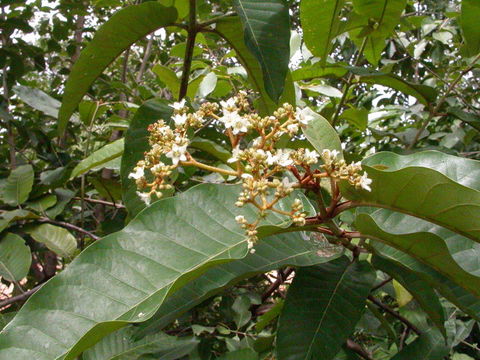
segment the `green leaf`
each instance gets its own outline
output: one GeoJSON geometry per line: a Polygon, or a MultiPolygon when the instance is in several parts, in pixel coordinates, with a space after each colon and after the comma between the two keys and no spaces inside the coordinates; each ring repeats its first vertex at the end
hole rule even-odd
{"type": "Polygon", "coordinates": [[[27,219],[38,218],[39,216],[30,211],[19,209],[15,209],[17,210],[2,212],[4,213],[0,213],[0,232],[7,228],[14,221],[27,219]]]}
{"type": "Polygon", "coordinates": [[[27,200],[32,188],[34,180],[34,173],[33,169],[31,165],[22,165],[13,170],[8,177],[5,184],[3,188],[3,198],[4,202],[12,206],[17,206],[23,203],[27,200]]]}
{"type": "Polygon", "coordinates": [[[351,350],[347,349],[348,348],[343,347],[333,360],[361,360],[361,358],[355,353],[351,350]]]}
{"type": "Polygon", "coordinates": [[[178,99],[180,84],[181,80],[179,79],[174,71],[166,66],[161,65],[157,64],[151,69],[157,76],[159,80],[165,84],[172,94],[175,99],[178,99]]]}
{"type": "Polygon", "coordinates": [[[460,23],[465,41],[465,47],[469,56],[474,56],[480,52],[480,29],[478,25],[478,21],[480,14],[480,3],[476,0],[462,0],[460,23]]]}
{"type": "Polygon", "coordinates": [[[156,359],[169,360],[175,360],[184,356],[191,352],[197,345],[199,341],[193,337],[180,337],[170,336],[163,333],[158,333],[138,338],[136,329],[133,327],[127,327],[109,335],[90,349],[85,352],[82,357],[83,360],[134,360],[142,358],[145,355],[154,355],[156,359]]]}
{"type": "Polygon", "coordinates": [[[259,355],[253,350],[249,348],[245,348],[245,349],[238,350],[231,352],[225,354],[216,359],[218,360],[257,360],[259,359],[259,355]]]}
{"type": "Polygon", "coordinates": [[[458,108],[453,107],[448,109],[448,114],[452,115],[464,122],[468,124],[479,131],[480,131],[480,118],[479,116],[472,113],[466,112],[458,108]]]}
{"type": "Polygon", "coordinates": [[[209,270],[203,275],[179,290],[166,300],[152,319],[141,325],[145,332],[149,332],[163,328],[178,317],[184,312],[227,287],[231,286],[241,280],[265,272],[280,268],[287,265],[299,267],[310,266],[326,262],[338,258],[341,254],[338,248],[331,248],[328,243],[316,244],[316,234],[308,234],[290,233],[270,236],[262,240],[256,245],[254,254],[248,254],[245,258],[220,265],[209,270]]]}
{"type": "Polygon", "coordinates": [[[336,131],[324,117],[312,111],[309,111],[309,114],[314,117],[303,130],[304,134],[308,140],[313,146],[317,152],[321,154],[324,149],[335,150],[339,151],[339,157],[342,158],[343,157],[342,152],[341,142],[339,137],[336,131]]]}
{"type": "Polygon", "coordinates": [[[364,108],[349,108],[351,109],[347,109],[341,114],[341,118],[347,120],[347,122],[359,129],[359,130],[364,131],[366,130],[368,124],[368,120],[369,110],[368,110],[364,108]]]}
{"type": "Polygon", "coordinates": [[[68,121],[75,109],[97,77],[104,71],[107,66],[134,43],[159,28],[172,25],[177,18],[177,10],[172,7],[165,7],[154,1],[125,7],[117,12],[104,24],[97,31],[93,39],[82,52],[73,67],[66,84],[62,105],[59,112],[58,125],[58,132],[63,134],[68,121]]]}
{"type": "Polygon", "coordinates": [[[145,208],[145,203],[136,195],[137,187],[134,179],[127,177],[132,172],[138,161],[144,158],[144,154],[149,148],[148,138],[149,134],[147,127],[158,120],[163,119],[167,121],[170,119],[173,109],[168,106],[166,100],[152,99],[147,101],[141,106],[137,110],[132,120],[129,128],[125,135],[125,144],[124,153],[122,157],[121,169],[120,173],[123,191],[123,200],[127,209],[132,216],[136,215],[139,211],[145,208]]]}
{"type": "MultiPolygon", "coordinates": [[[[251,53],[246,46],[243,37],[242,25],[238,17],[228,17],[222,19],[217,22],[215,31],[230,44],[235,51],[238,59],[245,68],[248,74],[250,82],[254,90],[260,93],[260,104],[259,112],[266,114],[272,114],[278,107],[277,102],[271,99],[262,80],[262,70],[260,65],[256,58],[251,53]]],[[[284,91],[278,103],[282,103],[286,102],[295,105],[295,89],[289,73],[285,78],[284,91]]]]}
{"type": "Polygon", "coordinates": [[[108,162],[121,156],[122,156],[124,149],[124,140],[125,139],[121,138],[110,143],[95,151],[86,158],[81,161],[72,171],[71,175],[71,179],[84,174],[92,169],[108,162]]]}
{"type": "Polygon", "coordinates": [[[287,294],[285,305],[279,320],[279,327],[277,333],[277,352],[279,360],[314,359],[330,360],[335,358],[345,340],[353,331],[364,310],[366,299],[376,278],[375,272],[368,262],[351,262],[346,256],[330,262],[313,267],[299,269],[287,294]]]}
{"type": "Polygon", "coordinates": [[[399,266],[395,263],[379,256],[374,256],[372,259],[372,265],[376,268],[388,274],[398,281],[417,301],[430,318],[437,328],[446,336],[446,331],[443,323],[446,321],[444,310],[436,293],[429,284],[415,273],[399,266]]]}
{"type": "Polygon", "coordinates": [[[348,73],[348,71],[345,67],[338,64],[321,66],[319,62],[313,64],[304,66],[300,68],[293,71],[292,76],[293,81],[307,80],[309,79],[327,77],[335,77],[339,78],[342,77],[348,73]]]}
{"type": "Polygon", "coordinates": [[[59,256],[69,258],[73,257],[77,249],[77,243],[75,237],[66,229],[50,224],[42,224],[37,226],[27,228],[25,231],[32,236],[32,238],[38,242],[42,243],[59,256]]]}
{"type": "Polygon", "coordinates": [[[232,156],[231,152],[211,140],[198,137],[191,140],[191,142],[189,146],[196,149],[201,150],[213,156],[223,162],[226,163],[232,156]]]}
{"type": "Polygon", "coordinates": [[[57,200],[57,198],[55,194],[49,194],[42,197],[41,198],[31,202],[29,202],[25,205],[30,209],[31,209],[40,213],[43,213],[48,209],[52,207],[56,204],[57,200]]]}
{"type": "MultiPolygon", "coordinates": [[[[0,334],[0,359],[70,360],[94,344],[103,337],[129,323],[145,321],[153,315],[168,295],[205,272],[209,267],[244,257],[247,252],[247,239],[235,220],[235,216],[241,213],[248,218],[257,217],[255,209],[248,206],[239,210],[234,204],[241,189],[237,186],[217,186],[210,184],[201,184],[178,196],[161,200],[146,208],[121,231],[112,234],[86,248],[67,268],[47,283],[29,299],[12,322],[0,334]],[[89,273],[88,277],[78,276],[89,273]]],[[[267,226],[260,228],[264,236],[283,230],[278,225],[287,226],[292,222],[283,216],[271,213],[262,223],[267,226]]],[[[287,206],[292,200],[287,198],[283,206],[287,206]]]]}
{"type": "Polygon", "coordinates": [[[302,0],[300,3],[300,18],[302,26],[304,41],[310,51],[316,56],[320,58],[320,65],[325,66],[327,58],[332,49],[332,40],[338,35],[340,26],[340,12],[344,4],[344,0],[302,0]]]}
{"type": "Polygon", "coordinates": [[[419,338],[407,346],[390,360],[437,360],[442,359],[449,354],[449,350],[445,344],[445,340],[440,332],[433,328],[431,328],[421,334],[419,338]]]}
{"type": "Polygon", "coordinates": [[[12,233],[7,233],[0,241],[0,276],[9,281],[17,281],[22,279],[28,274],[31,262],[31,252],[29,247],[25,243],[24,239],[17,235],[12,233]]]}
{"type": "Polygon", "coordinates": [[[353,0],[354,9],[357,15],[358,22],[364,26],[353,31],[352,40],[360,47],[364,40],[362,38],[367,34],[364,55],[369,62],[373,65],[377,65],[378,61],[380,60],[381,54],[386,45],[385,40],[392,34],[394,29],[400,22],[401,15],[406,5],[406,0],[353,0]],[[375,26],[371,26],[371,21],[375,21],[375,26]]]}
{"type": "Polygon", "coordinates": [[[46,211],[46,215],[50,218],[53,219],[62,213],[65,207],[71,200],[75,195],[73,191],[66,189],[59,188],[54,190],[54,193],[57,199],[57,201],[56,205],[46,211]]]}
{"type": "Polygon", "coordinates": [[[286,3],[282,0],[233,0],[234,7],[243,25],[244,33],[244,41],[246,45],[251,52],[257,59],[261,66],[263,74],[263,80],[266,91],[274,102],[278,101],[284,89],[285,80],[288,72],[288,68],[290,49],[290,30],[289,9],[286,3]]]}
{"type": "Polygon", "coordinates": [[[410,82],[400,77],[393,74],[385,73],[384,72],[366,68],[352,67],[347,67],[352,73],[359,76],[358,81],[370,84],[374,84],[386,86],[416,98],[421,104],[427,105],[435,101],[438,95],[438,93],[436,89],[430,86],[410,82]]]}

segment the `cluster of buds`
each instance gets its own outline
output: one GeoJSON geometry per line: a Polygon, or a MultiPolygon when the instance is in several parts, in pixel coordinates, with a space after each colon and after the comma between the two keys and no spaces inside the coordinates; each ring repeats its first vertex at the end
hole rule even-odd
{"type": "Polygon", "coordinates": [[[261,219],[265,218],[268,212],[275,212],[288,218],[297,226],[305,225],[307,215],[304,210],[302,201],[291,193],[296,189],[319,187],[321,178],[330,177],[333,182],[344,178],[355,186],[370,190],[369,185],[371,181],[366,174],[360,176],[361,165],[355,163],[348,165],[338,158],[338,152],[326,150],[320,155],[315,150],[305,149],[289,149],[279,148],[278,141],[282,138],[292,138],[298,135],[299,131],[315,118],[315,113],[308,108],[303,109],[295,108],[287,103],[278,108],[272,115],[263,117],[251,110],[247,94],[241,91],[238,95],[218,104],[207,102],[202,104],[196,112],[189,112],[184,101],[178,102],[171,105],[174,111],[170,121],[161,120],[149,126],[149,143],[151,147],[129,176],[135,179],[138,189],[140,198],[149,204],[153,195],[159,198],[163,195],[162,190],[171,189],[171,173],[179,166],[193,166],[212,172],[234,177],[242,183],[242,189],[235,205],[241,207],[249,204],[257,209],[258,217],[250,223],[241,214],[235,218],[245,231],[250,251],[254,251],[253,247],[257,239],[257,227],[261,219]],[[208,124],[222,127],[230,142],[232,149],[232,155],[228,162],[232,170],[224,169],[198,162],[188,151],[189,144],[188,129],[198,129],[208,124]],[[322,157],[324,173],[315,166],[322,157]],[[286,211],[284,205],[290,201],[290,205],[286,211]],[[290,179],[285,173],[291,173],[290,179]]]}
{"type": "Polygon", "coordinates": [[[370,185],[372,182],[367,173],[360,174],[362,167],[360,162],[347,164],[344,159],[339,158],[339,151],[324,149],[321,155],[323,162],[322,168],[324,169],[330,178],[337,181],[340,180],[345,180],[358,189],[363,189],[368,191],[372,191],[370,185]]]}

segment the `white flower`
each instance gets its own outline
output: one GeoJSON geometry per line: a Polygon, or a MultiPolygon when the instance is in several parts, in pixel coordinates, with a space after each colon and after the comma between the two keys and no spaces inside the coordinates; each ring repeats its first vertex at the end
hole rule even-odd
{"type": "Polygon", "coordinates": [[[235,217],[236,222],[240,224],[244,224],[247,223],[247,222],[244,216],[243,215],[239,215],[235,217]]]}
{"type": "Polygon", "coordinates": [[[301,109],[297,107],[296,112],[296,117],[299,122],[303,125],[307,125],[310,121],[315,119],[316,115],[316,113],[308,107],[306,107],[303,109],[301,109]]]}
{"type": "Polygon", "coordinates": [[[135,171],[130,173],[128,176],[128,178],[132,178],[136,180],[141,178],[144,177],[144,167],[135,167],[135,171]]]}
{"type": "Polygon", "coordinates": [[[269,166],[273,165],[277,163],[278,159],[277,155],[273,155],[270,151],[267,151],[266,154],[267,154],[267,158],[266,161],[269,166]]]}
{"type": "Polygon", "coordinates": [[[187,145],[182,145],[180,146],[176,144],[173,144],[171,151],[167,152],[165,155],[168,157],[172,159],[172,164],[176,165],[181,161],[185,161],[187,160],[186,153],[187,149],[187,145]]]}
{"type": "Polygon", "coordinates": [[[232,157],[226,162],[231,163],[233,163],[239,161],[239,156],[241,152],[241,151],[239,147],[240,146],[236,146],[232,151],[232,157]]]}
{"type": "Polygon", "coordinates": [[[371,187],[369,186],[372,182],[372,179],[368,178],[368,174],[366,172],[360,177],[360,181],[359,184],[364,190],[372,192],[371,191],[371,187]]]}
{"type": "Polygon", "coordinates": [[[228,109],[236,108],[236,99],[232,97],[233,98],[230,98],[226,101],[220,101],[220,104],[225,112],[225,110],[229,111],[228,109]]]}
{"type": "Polygon", "coordinates": [[[278,165],[285,167],[289,166],[293,164],[293,161],[290,156],[291,154],[291,152],[287,150],[281,149],[276,153],[277,161],[278,165]]]}
{"type": "Polygon", "coordinates": [[[187,115],[185,114],[177,114],[172,117],[172,118],[174,121],[176,126],[181,126],[185,124],[187,120],[187,115]]]}
{"type": "Polygon", "coordinates": [[[228,130],[228,128],[232,128],[237,122],[242,120],[241,116],[235,111],[231,112],[224,112],[224,116],[222,116],[219,120],[224,123],[224,125],[228,130]]]}
{"type": "Polygon", "coordinates": [[[150,193],[146,193],[137,191],[136,193],[140,198],[147,206],[150,205],[151,201],[151,197],[150,193]]]}
{"type": "Polygon", "coordinates": [[[251,174],[245,173],[240,176],[244,179],[250,179],[254,177],[251,175],[251,174]]]}
{"type": "Polygon", "coordinates": [[[299,129],[298,124],[290,124],[287,126],[287,130],[291,133],[297,133],[299,129]]]}
{"type": "Polygon", "coordinates": [[[177,111],[182,110],[185,106],[185,99],[183,99],[179,102],[173,102],[175,103],[168,105],[171,107],[175,110],[177,111]]]}
{"type": "Polygon", "coordinates": [[[246,133],[248,130],[249,123],[247,119],[240,116],[239,116],[237,117],[236,117],[232,126],[232,131],[235,135],[239,133],[246,133]]]}
{"type": "Polygon", "coordinates": [[[154,174],[161,171],[161,168],[165,166],[166,165],[162,162],[159,162],[159,163],[153,166],[150,170],[153,174],[154,174]]]}
{"type": "Polygon", "coordinates": [[[310,164],[316,163],[318,160],[319,155],[315,150],[311,151],[309,149],[305,149],[305,154],[304,154],[306,162],[310,164]]]}
{"type": "Polygon", "coordinates": [[[340,153],[336,150],[334,150],[324,149],[322,152],[322,158],[326,160],[333,160],[337,158],[340,153]]]}

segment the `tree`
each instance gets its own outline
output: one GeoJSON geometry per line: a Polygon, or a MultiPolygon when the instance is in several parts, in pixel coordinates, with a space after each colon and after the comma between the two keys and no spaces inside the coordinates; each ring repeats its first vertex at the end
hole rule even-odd
{"type": "Polygon", "coordinates": [[[480,30],[476,25],[480,10],[476,1],[355,0],[351,1],[164,0],[137,2],[120,1],[60,2],[50,7],[41,2],[10,1],[2,5],[3,124],[0,232],[0,277],[6,294],[1,302],[0,359],[316,359],[472,359],[480,356],[477,344],[480,296],[479,263],[480,174],[478,77],[480,64],[480,30]],[[23,39],[26,33],[36,34],[30,42],[23,39]]]}

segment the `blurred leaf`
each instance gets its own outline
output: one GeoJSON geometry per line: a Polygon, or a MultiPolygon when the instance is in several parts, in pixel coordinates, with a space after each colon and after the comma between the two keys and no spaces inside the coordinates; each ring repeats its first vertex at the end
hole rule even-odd
{"type": "Polygon", "coordinates": [[[368,262],[362,261],[351,262],[348,258],[344,257],[318,266],[298,269],[287,294],[284,308],[280,316],[277,334],[277,354],[279,360],[314,359],[330,360],[335,358],[345,340],[353,331],[364,310],[366,299],[376,277],[375,272],[368,262]]]}
{"type": "Polygon", "coordinates": [[[391,359],[394,360],[437,360],[442,359],[449,354],[449,350],[445,344],[445,340],[439,331],[433,328],[421,333],[419,338],[407,346],[391,359]]]}
{"type": "Polygon", "coordinates": [[[4,202],[12,206],[17,206],[23,203],[27,200],[32,188],[34,180],[34,173],[33,169],[31,165],[22,165],[13,170],[8,177],[4,186],[3,187],[3,198],[4,202]]]}
{"type": "Polygon", "coordinates": [[[282,0],[233,0],[234,7],[243,25],[244,33],[244,41],[246,45],[251,52],[257,59],[261,66],[263,74],[263,80],[266,91],[273,101],[277,102],[284,90],[285,81],[288,71],[290,39],[290,31],[289,10],[287,4],[282,0]]]}
{"type": "Polygon", "coordinates": [[[158,3],[150,1],[136,5],[127,6],[117,12],[104,24],[97,30],[93,39],[82,52],[73,67],[66,84],[62,104],[58,117],[58,133],[63,133],[70,118],[75,109],[94,81],[105,69],[108,65],[133,44],[153,31],[166,26],[172,25],[177,18],[177,10],[172,7],[165,7],[158,3]]]}
{"type": "Polygon", "coordinates": [[[43,213],[48,209],[55,205],[57,201],[57,196],[53,194],[49,194],[42,197],[41,198],[31,202],[28,202],[26,205],[27,208],[31,209],[40,213],[43,213]]]}
{"type": "Polygon", "coordinates": [[[38,218],[38,215],[37,215],[30,211],[19,209],[15,209],[17,210],[8,211],[0,213],[0,232],[7,228],[14,221],[27,219],[38,218]]]}
{"type": "Polygon", "coordinates": [[[231,352],[229,352],[217,358],[217,360],[259,360],[259,355],[253,350],[249,348],[245,348],[245,349],[238,350],[231,352]]]}
{"type": "Polygon", "coordinates": [[[464,122],[468,124],[479,131],[480,131],[480,116],[476,115],[472,113],[466,112],[458,108],[453,107],[448,109],[449,114],[454,116],[464,122]]]}
{"type": "Polygon", "coordinates": [[[73,170],[71,174],[71,179],[84,174],[90,170],[101,165],[121,156],[122,156],[124,149],[124,140],[125,139],[121,138],[110,143],[95,151],[86,158],[81,161],[73,170]]]}
{"type": "Polygon", "coordinates": [[[67,230],[61,227],[49,224],[41,224],[41,225],[30,227],[25,229],[26,232],[31,235],[34,240],[41,243],[61,257],[72,258],[77,249],[77,242],[74,236],[67,230]]]}
{"type": "Polygon", "coordinates": [[[460,23],[463,32],[463,36],[465,40],[465,47],[469,56],[474,56],[480,52],[480,28],[478,25],[478,20],[480,16],[480,2],[476,0],[462,0],[460,23]]]}
{"type": "Polygon", "coordinates": [[[332,43],[334,38],[338,35],[340,26],[340,12],[344,4],[344,0],[324,0],[320,1],[312,0],[302,0],[300,3],[300,18],[303,31],[304,41],[311,52],[321,60],[319,64],[325,67],[327,58],[332,49],[332,43]]]}
{"type": "Polygon", "coordinates": [[[369,110],[368,110],[364,108],[350,108],[348,109],[347,109],[341,114],[341,118],[347,120],[347,122],[359,129],[359,130],[364,131],[366,130],[368,124],[368,120],[369,110]]]}
{"type": "Polygon", "coordinates": [[[24,278],[29,272],[31,261],[32,261],[30,248],[26,245],[23,238],[13,233],[7,233],[0,241],[0,276],[9,281],[18,281],[24,278]]]}

